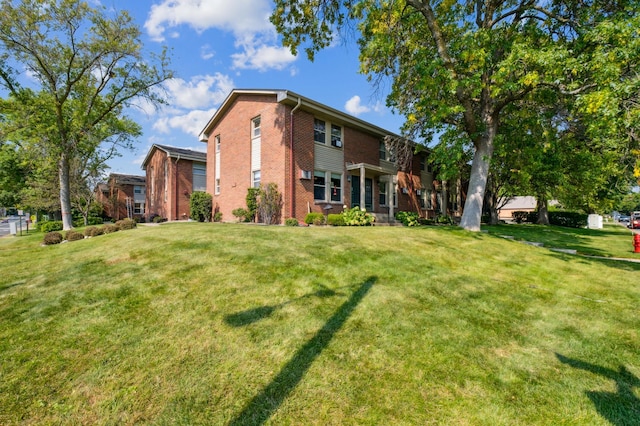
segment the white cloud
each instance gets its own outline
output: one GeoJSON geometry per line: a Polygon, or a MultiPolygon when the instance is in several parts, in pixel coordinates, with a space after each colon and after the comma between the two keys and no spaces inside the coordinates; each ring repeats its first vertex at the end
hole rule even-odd
{"type": "Polygon", "coordinates": [[[215,56],[215,52],[211,47],[209,44],[206,44],[201,47],[200,52],[200,56],[203,60],[207,60],[212,58],[215,56]]]}
{"type": "Polygon", "coordinates": [[[188,82],[182,79],[175,78],[166,82],[164,86],[168,92],[168,100],[170,105],[175,108],[188,109],[201,108],[221,103],[235,86],[231,78],[220,73],[214,75],[194,76],[188,82]]]}
{"type": "Polygon", "coordinates": [[[144,25],[149,35],[155,40],[160,41],[164,40],[164,34],[167,29],[183,25],[187,25],[199,32],[212,28],[230,31],[237,35],[264,31],[271,27],[268,17],[271,11],[270,3],[266,0],[236,0],[232,1],[224,0],[164,0],[160,3],[152,6],[147,20],[144,25]]]}
{"type": "Polygon", "coordinates": [[[162,133],[169,133],[173,129],[177,129],[196,137],[200,134],[206,124],[216,111],[216,107],[208,110],[193,110],[185,114],[168,117],[164,117],[156,121],[156,122],[153,126],[154,129],[162,133]]]}
{"type": "Polygon", "coordinates": [[[266,71],[270,69],[282,70],[297,59],[287,48],[276,46],[270,46],[252,41],[242,44],[244,51],[241,53],[232,54],[233,66],[234,69],[253,69],[261,71],[266,71]]]}
{"type": "Polygon", "coordinates": [[[355,116],[358,116],[364,113],[370,112],[371,108],[361,104],[361,99],[357,94],[351,98],[345,103],[345,108],[347,112],[355,116]]]}

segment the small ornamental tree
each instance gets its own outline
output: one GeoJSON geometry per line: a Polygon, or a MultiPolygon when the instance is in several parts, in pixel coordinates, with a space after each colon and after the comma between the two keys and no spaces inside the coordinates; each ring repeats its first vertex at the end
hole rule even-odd
{"type": "Polygon", "coordinates": [[[203,192],[196,191],[191,194],[190,199],[190,218],[197,221],[202,222],[207,222],[211,221],[212,213],[212,198],[211,194],[203,192]]]}
{"type": "Polygon", "coordinates": [[[277,184],[273,183],[270,183],[265,186],[261,186],[260,188],[258,200],[258,215],[261,222],[267,224],[275,224],[280,223],[282,207],[283,206],[282,195],[277,188],[277,184]]]}

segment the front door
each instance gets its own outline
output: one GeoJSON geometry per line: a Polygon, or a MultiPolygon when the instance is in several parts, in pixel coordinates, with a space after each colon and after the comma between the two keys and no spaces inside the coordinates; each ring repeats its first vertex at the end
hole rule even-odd
{"type": "MultiPolygon", "coordinates": [[[[351,185],[351,207],[360,206],[361,202],[360,198],[361,196],[360,180],[360,176],[352,176],[351,185]]],[[[371,178],[365,178],[365,209],[369,211],[373,211],[373,182],[371,178]]]]}

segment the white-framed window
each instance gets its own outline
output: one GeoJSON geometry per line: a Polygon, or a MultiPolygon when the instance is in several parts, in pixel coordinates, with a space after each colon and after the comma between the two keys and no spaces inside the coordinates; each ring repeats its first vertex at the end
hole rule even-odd
{"type": "Polygon", "coordinates": [[[197,191],[206,192],[206,163],[194,162],[192,164],[192,191],[197,191]]]}
{"type": "Polygon", "coordinates": [[[144,208],[145,204],[143,203],[134,203],[134,214],[144,214],[145,212],[144,208]]]}
{"type": "Polygon", "coordinates": [[[261,135],[261,117],[259,116],[257,117],[252,119],[251,124],[251,137],[253,138],[260,137],[261,135]]]}
{"type": "Polygon", "coordinates": [[[431,210],[429,209],[433,209],[433,201],[432,197],[433,191],[431,190],[423,190],[423,192],[425,199],[425,208],[431,210]]]}
{"type": "Polygon", "coordinates": [[[322,171],[314,171],[314,199],[320,201],[326,201],[326,172],[322,171]]]}
{"type": "Polygon", "coordinates": [[[220,135],[216,135],[214,138],[215,150],[216,153],[219,153],[220,152],[221,144],[221,140],[220,135]]]}
{"type": "Polygon", "coordinates": [[[337,203],[341,203],[343,198],[343,185],[342,174],[338,173],[318,170],[314,170],[314,200],[319,201],[328,201],[337,203]]]}
{"type": "Polygon", "coordinates": [[[379,146],[379,156],[380,160],[388,161],[392,162],[395,161],[395,156],[387,150],[386,145],[383,141],[380,141],[379,146]]]}
{"type": "Polygon", "coordinates": [[[397,183],[393,183],[392,186],[392,190],[393,206],[397,208],[398,206],[398,201],[397,192],[398,188],[397,183]]]}
{"type": "Polygon", "coordinates": [[[328,145],[338,148],[342,148],[343,144],[343,132],[341,126],[318,119],[314,119],[314,141],[321,144],[328,145]]]}
{"type": "Polygon", "coordinates": [[[219,179],[215,179],[215,194],[220,194],[220,179],[218,178],[219,179]]]}
{"type": "Polygon", "coordinates": [[[134,194],[138,194],[141,195],[145,193],[144,189],[145,189],[144,187],[139,185],[135,185],[134,188],[134,194]]]}
{"type": "Polygon", "coordinates": [[[379,197],[379,205],[382,206],[386,206],[387,204],[387,188],[388,182],[384,181],[379,181],[378,186],[379,184],[379,193],[378,191],[379,197]]]}
{"type": "Polygon", "coordinates": [[[260,187],[261,177],[261,172],[260,170],[256,170],[252,172],[252,187],[254,188],[258,188],[260,187]]]}

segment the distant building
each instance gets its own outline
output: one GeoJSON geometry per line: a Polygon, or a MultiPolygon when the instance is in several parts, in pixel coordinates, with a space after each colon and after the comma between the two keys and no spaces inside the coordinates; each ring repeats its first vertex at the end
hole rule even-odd
{"type": "Polygon", "coordinates": [[[110,174],[106,183],[102,183],[98,185],[97,194],[97,200],[103,204],[103,215],[114,220],[118,220],[126,218],[143,218],[145,213],[146,193],[146,178],[142,176],[119,174],[110,174]]]}
{"type": "Polygon", "coordinates": [[[233,90],[203,129],[200,139],[207,144],[207,191],[213,195],[214,210],[223,214],[223,220],[233,221],[232,210],[246,206],[247,189],[274,182],[283,196],[281,219],[295,218],[302,222],[308,212],[339,213],[346,207],[359,206],[374,214],[378,223],[392,221],[396,211],[414,211],[425,217],[434,217],[440,214],[461,215],[462,203],[460,185],[436,182],[427,160],[428,151],[415,154],[407,171],[399,171],[383,141],[386,136],[395,136],[384,129],[289,91],[283,90],[233,90]]]}
{"type": "Polygon", "coordinates": [[[147,191],[146,202],[147,209],[145,217],[149,220],[157,215],[170,220],[188,220],[190,212],[189,200],[192,192],[197,191],[206,192],[206,170],[207,154],[204,152],[162,145],[154,144],[150,149],[141,166],[146,172],[147,191]]]}

